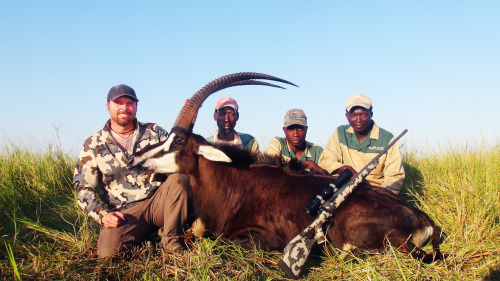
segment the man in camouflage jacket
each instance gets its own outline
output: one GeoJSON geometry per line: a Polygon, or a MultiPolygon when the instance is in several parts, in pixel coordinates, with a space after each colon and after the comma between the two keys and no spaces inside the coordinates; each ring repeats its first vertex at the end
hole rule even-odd
{"type": "Polygon", "coordinates": [[[142,242],[154,231],[158,230],[162,246],[169,251],[181,249],[180,238],[183,234],[183,228],[192,215],[189,180],[186,174],[172,174],[165,180],[164,176],[140,167],[126,168],[131,154],[141,150],[146,146],[155,144],[167,138],[167,132],[156,124],[138,122],[135,117],[138,100],[133,89],[123,84],[112,87],[108,94],[107,107],[111,118],[106,123],[103,129],[86,140],[79,156],[74,175],[74,182],[77,192],[78,203],[90,216],[103,226],[98,241],[98,257],[107,257],[130,250],[134,246],[142,242]]]}

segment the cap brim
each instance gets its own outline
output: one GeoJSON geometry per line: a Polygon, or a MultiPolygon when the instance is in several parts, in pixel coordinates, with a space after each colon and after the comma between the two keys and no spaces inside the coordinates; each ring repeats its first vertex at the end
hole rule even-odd
{"type": "Polygon", "coordinates": [[[135,97],[127,94],[124,94],[122,95],[117,96],[112,99],[108,100],[109,101],[113,101],[121,97],[125,97],[130,98],[130,99],[135,101],[136,102],[140,101],[135,97]]]}

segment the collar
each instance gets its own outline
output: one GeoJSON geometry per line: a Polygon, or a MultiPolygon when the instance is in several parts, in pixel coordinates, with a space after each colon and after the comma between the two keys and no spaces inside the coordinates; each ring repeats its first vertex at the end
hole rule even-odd
{"type": "Polygon", "coordinates": [[[364,141],[361,145],[351,125],[345,132],[349,134],[350,140],[348,140],[351,144],[353,149],[358,150],[362,149],[371,145],[371,140],[378,140],[379,138],[380,133],[380,129],[378,125],[374,122],[372,129],[371,129],[369,137],[366,139],[364,141]]]}
{"type": "MultiPolygon", "coordinates": [[[[104,139],[108,139],[106,140],[113,142],[111,143],[116,143],[113,136],[111,134],[111,119],[108,119],[108,120],[105,124],[102,130],[102,135],[104,139]]],[[[139,130],[140,132],[139,123],[136,118],[134,121],[135,123],[135,130],[139,130]]]]}
{"type": "MultiPolygon", "coordinates": [[[[306,147],[303,154],[301,158],[303,157],[312,158],[312,154],[310,152],[309,147],[311,146],[309,142],[305,141],[306,145],[306,147]]],[[[291,148],[288,142],[285,137],[286,145],[286,147],[288,151],[289,151],[292,156],[292,153],[295,157],[295,154],[291,148]]]]}
{"type": "MultiPolygon", "coordinates": [[[[374,122],[373,126],[371,130],[369,138],[378,140],[379,139],[380,131],[380,127],[374,122]]],[[[351,134],[355,134],[354,129],[353,130],[352,126],[348,126],[350,127],[346,130],[346,132],[351,134]]]]}
{"type": "Polygon", "coordinates": [[[242,143],[241,139],[239,135],[235,130],[234,133],[234,139],[231,141],[225,141],[221,140],[218,138],[218,134],[219,130],[217,130],[214,135],[214,142],[220,142],[231,143],[237,145],[239,144],[242,145],[242,143]]]}

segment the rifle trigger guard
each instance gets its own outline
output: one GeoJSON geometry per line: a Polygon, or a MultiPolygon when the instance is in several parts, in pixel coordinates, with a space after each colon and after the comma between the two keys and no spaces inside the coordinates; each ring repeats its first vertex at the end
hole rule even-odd
{"type": "Polygon", "coordinates": [[[321,226],[315,229],[315,235],[313,239],[315,241],[319,244],[325,243],[327,241],[323,230],[322,226],[321,226]]]}

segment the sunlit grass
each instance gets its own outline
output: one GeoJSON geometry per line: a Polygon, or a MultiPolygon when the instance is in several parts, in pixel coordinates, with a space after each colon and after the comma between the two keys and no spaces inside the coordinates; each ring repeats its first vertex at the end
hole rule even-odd
{"type": "MultiPolygon", "coordinates": [[[[184,253],[167,253],[151,243],[139,248],[128,257],[109,260],[98,260],[96,254],[96,242],[100,227],[77,206],[71,180],[75,162],[74,156],[67,155],[51,145],[45,150],[36,152],[14,146],[3,148],[0,154],[0,238],[2,242],[0,246],[0,279],[40,280],[44,279],[87,280],[107,279],[120,280],[260,280],[285,279],[277,264],[282,255],[254,249],[248,250],[220,238],[198,239],[184,253]]],[[[346,255],[340,257],[336,251],[329,251],[322,257],[311,258],[304,268],[303,278],[310,280],[329,280],[333,279],[354,280],[492,280],[500,278],[500,182],[498,174],[500,167],[500,147],[486,146],[471,148],[460,148],[450,147],[437,152],[425,153],[425,149],[404,154],[405,169],[407,173],[402,194],[406,199],[426,212],[442,230],[442,252],[449,255],[446,260],[428,265],[420,263],[392,248],[383,253],[366,253],[357,257],[346,255]]],[[[430,251],[429,245],[425,250],[430,251]]]]}

